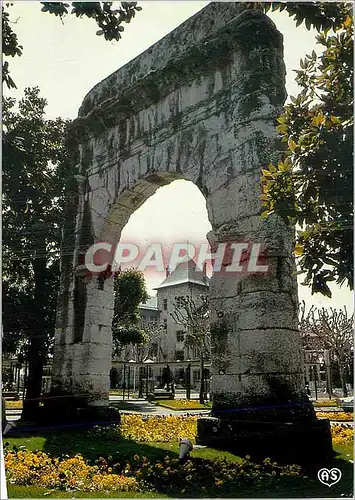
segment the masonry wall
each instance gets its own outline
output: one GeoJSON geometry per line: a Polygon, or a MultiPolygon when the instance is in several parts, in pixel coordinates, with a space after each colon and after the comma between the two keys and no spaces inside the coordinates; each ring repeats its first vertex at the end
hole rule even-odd
{"type": "Polygon", "coordinates": [[[246,275],[230,278],[214,274],[210,283],[213,346],[212,367],[212,388],[215,408],[228,408],[249,405],[301,403],[306,401],[301,363],[301,352],[297,321],[297,288],[293,251],[294,229],[278,216],[262,219],[260,174],[263,167],[280,159],[282,148],[274,125],[286,98],[282,37],[268,17],[256,10],[247,10],[244,4],[234,3],[211,4],[140,56],[99,84],[86,96],[77,120],[71,125],[71,136],[79,185],[75,187],[76,216],[70,215],[76,238],[73,254],[66,264],[69,271],[61,291],[61,308],[56,337],[56,383],[60,386],[88,392],[100,401],[104,401],[111,361],[110,344],[110,324],[112,316],[112,286],[108,277],[104,284],[92,275],[77,281],[80,258],[93,241],[117,242],[130,216],[160,187],[178,178],[193,181],[205,196],[209,219],[213,228],[209,238],[213,245],[233,241],[257,242],[267,248],[268,275],[246,275]]]}

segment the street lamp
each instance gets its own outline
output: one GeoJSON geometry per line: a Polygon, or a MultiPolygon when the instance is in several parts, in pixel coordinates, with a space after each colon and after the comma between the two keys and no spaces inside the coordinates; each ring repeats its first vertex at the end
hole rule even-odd
{"type": "MultiPolygon", "coordinates": [[[[149,372],[149,368],[150,367],[146,366],[146,397],[148,397],[148,386],[149,372]]],[[[154,363],[154,361],[148,358],[147,358],[142,362],[145,364],[149,364],[154,363]]]]}
{"type": "Polygon", "coordinates": [[[330,362],[330,355],[329,350],[325,350],[324,353],[324,361],[326,369],[327,379],[327,386],[329,398],[330,400],[332,397],[332,383],[331,379],[330,362]]]}
{"type": "MultiPolygon", "coordinates": [[[[136,366],[134,366],[133,383],[133,389],[135,395],[135,391],[136,375],[136,366]]],[[[130,383],[130,364],[129,367],[129,371],[128,380],[128,384],[131,384],[130,383]]],[[[133,359],[131,359],[127,362],[130,363],[135,363],[137,362],[133,359]]],[[[128,400],[129,398],[129,385],[128,386],[128,400]]]]}
{"type": "Polygon", "coordinates": [[[125,400],[125,396],[126,380],[126,364],[124,361],[123,370],[123,401],[125,400]]]}
{"type": "Polygon", "coordinates": [[[191,399],[191,360],[189,359],[187,359],[188,364],[187,367],[187,372],[186,376],[187,380],[186,379],[187,384],[186,393],[186,399],[189,400],[191,399]]]}

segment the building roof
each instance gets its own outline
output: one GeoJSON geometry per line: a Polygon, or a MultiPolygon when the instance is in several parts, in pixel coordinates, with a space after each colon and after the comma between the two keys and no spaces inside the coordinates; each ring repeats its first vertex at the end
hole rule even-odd
{"type": "Polygon", "coordinates": [[[157,296],[152,296],[154,297],[149,297],[149,299],[144,303],[139,304],[139,308],[141,309],[152,310],[158,310],[157,303],[157,296]]]}
{"type": "Polygon", "coordinates": [[[197,265],[192,259],[188,261],[180,263],[170,275],[158,286],[154,290],[186,283],[191,283],[208,287],[209,285],[209,279],[204,271],[196,269],[197,265]]]}

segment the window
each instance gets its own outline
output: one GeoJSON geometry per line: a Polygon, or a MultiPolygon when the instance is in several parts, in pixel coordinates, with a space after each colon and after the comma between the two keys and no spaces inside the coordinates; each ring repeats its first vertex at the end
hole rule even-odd
{"type": "Polygon", "coordinates": [[[184,342],[185,332],[181,330],[180,330],[176,332],[176,336],[178,344],[179,343],[184,342]]]}
{"type": "Polygon", "coordinates": [[[176,360],[183,361],[184,359],[184,352],[180,350],[178,352],[177,350],[175,354],[176,360]]]}
{"type": "Polygon", "coordinates": [[[198,370],[194,370],[193,373],[193,377],[194,383],[196,383],[200,381],[200,371],[198,370]]]}
{"type": "Polygon", "coordinates": [[[153,342],[151,346],[149,352],[149,357],[157,357],[158,353],[158,344],[157,342],[153,342]]]}
{"type": "Polygon", "coordinates": [[[168,304],[168,300],[166,299],[164,299],[163,302],[163,309],[166,310],[167,310],[168,306],[167,308],[168,304]]]}

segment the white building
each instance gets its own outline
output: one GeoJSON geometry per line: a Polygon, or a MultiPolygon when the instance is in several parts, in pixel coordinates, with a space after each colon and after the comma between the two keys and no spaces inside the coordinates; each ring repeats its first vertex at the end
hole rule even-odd
{"type": "MultiPolygon", "coordinates": [[[[113,368],[117,370],[116,382],[119,386],[122,376],[122,362],[141,363],[147,360],[150,364],[150,385],[160,385],[162,373],[163,368],[169,365],[176,383],[181,385],[186,375],[187,366],[191,364],[191,386],[198,388],[201,379],[200,358],[198,351],[186,347],[184,343],[186,332],[184,326],[177,324],[171,315],[175,311],[174,302],[177,297],[188,296],[198,304],[200,296],[208,294],[209,282],[205,269],[199,271],[193,259],[178,265],[171,274],[167,268],[165,280],[156,288],[157,294],[139,307],[143,326],[149,326],[157,329],[157,334],[148,345],[138,348],[134,346],[127,346],[121,359],[116,358],[113,362],[113,368]]],[[[210,363],[206,363],[207,368],[210,363]]]]}

